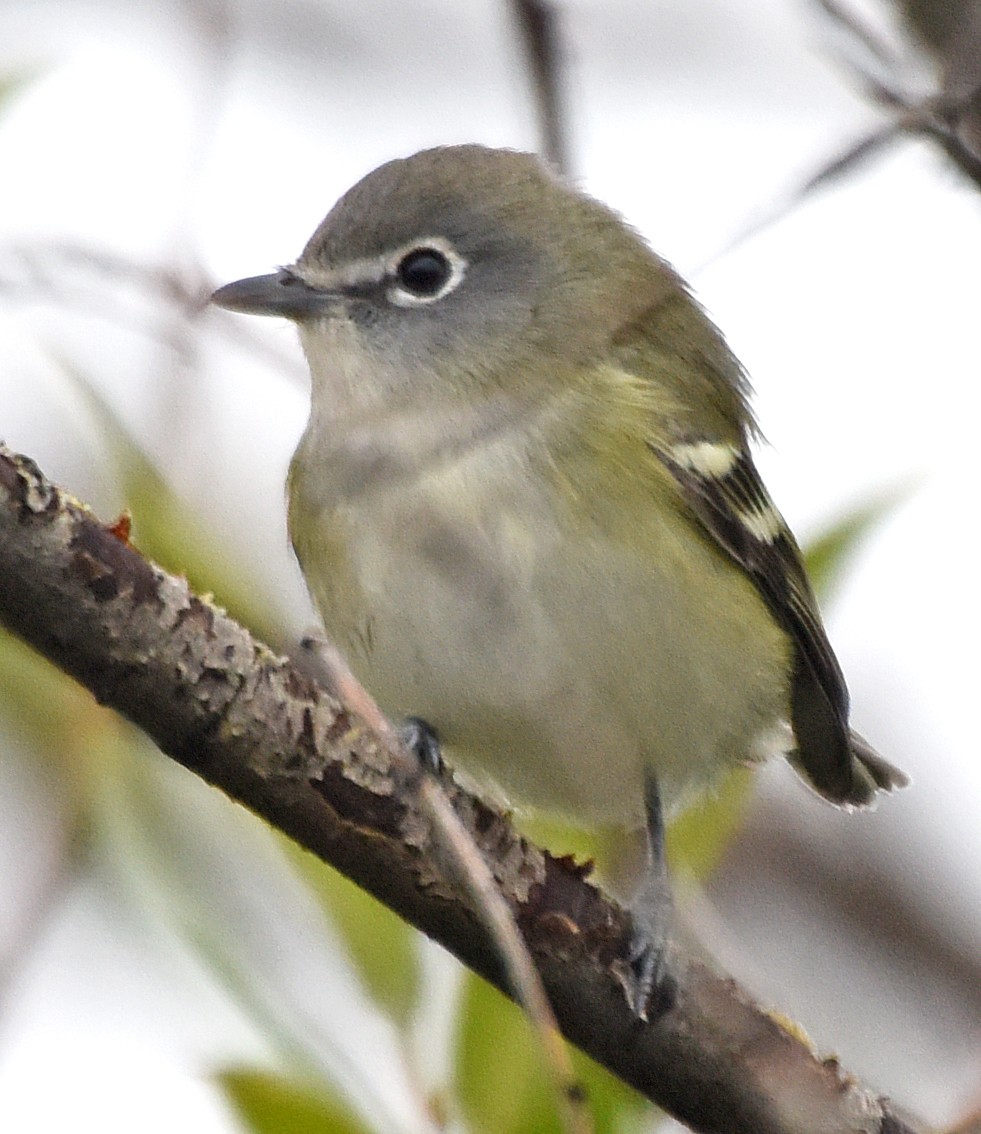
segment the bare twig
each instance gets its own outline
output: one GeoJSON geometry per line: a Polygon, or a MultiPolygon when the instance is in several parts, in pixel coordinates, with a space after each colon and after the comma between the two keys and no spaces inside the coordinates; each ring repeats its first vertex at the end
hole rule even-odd
{"type": "MultiPolygon", "coordinates": [[[[834,56],[861,90],[864,98],[887,117],[884,123],[846,146],[841,152],[824,160],[812,175],[758,211],[710,258],[710,263],[777,222],[815,194],[857,173],[898,143],[911,138],[926,140],[938,148],[961,174],[981,190],[981,4],[963,5],[964,34],[953,36],[941,82],[932,82],[932,92],[913,91],[904,75],[904,57],[845,4],[835,0],[813,0],[847,44],[858,47],[860,58],[856,59],[839,50],[834,56]]],[[[950,17],[958,15],[951,7],[950,17]]]]}
{"type": "Polygon", "coordinates": [[[406,783],[414,783],[422,809],[429,817],[449,851],[458,876],[469,891],[476,908],[494,940],[504,964],[510,990],[526,1012],[535,1031],[554,1088],[563,1129],[574,1134],[591,1134],[593,1126],[585,1101],[582,1085],[578,1082],[540,978],[511,913],[496,884],[493,875],[435,777],[418,774],[418,758],[406,750],[401,738],[365,688],[359,683],[335,647],[324,641],[317,641],[318,655],[329,671],[328,688],[335,692],[344,708],[365,722],[386,744],[393,761],[401,765],[406,783]]]}
{"type": "Polygon", "coordinates": [[[151,326],[135,317],[134,303],[146,302],[148,308],[159,309],[162,304],[186,321],[206,314],[211,325],[226,338],[240,346],[251,359],[259,359],[289,379],[307,386],[307,368],[243,326],[243,321],[231,317],[208,304],[216,283],[206,278],[196,265],[179,269],[162,265],[147,265],[112,252],[74,244],[55,242],[0,247],[0,294],[22,303],[34,300],[66,306],[129,329],[138,328],[149,337],[180,352],[181,346],[170,329],[155,321],[151,326]]]}
{"type": "Polygon", "coordinates": [[[849,5],[835,0],[815,0],[833,27],[861,52],[862,62],[851,61],[839,52],[835,58],[846,63],[870,102],[887,113],[892,121],[883,129],[897,128],[904,133],[934,142],[963,175],[981,189],[981,129],[978,124],[981,107],[981,4],[974,0],[942,5],[896,5],[904,28],[905,51],[895,48],[849,5]],[[929,77],[917,92],[910,71],[929,77]]]}
{"type": "Polygon", "coordinates": [[[563,55],[559,30],[559,18],[554,5],[547,0],[511,0],[511,5],[530,73],[541,142],[540,151],[557,169],[566,174],[571,174],[570,160],[563,93],[563,55]]]}

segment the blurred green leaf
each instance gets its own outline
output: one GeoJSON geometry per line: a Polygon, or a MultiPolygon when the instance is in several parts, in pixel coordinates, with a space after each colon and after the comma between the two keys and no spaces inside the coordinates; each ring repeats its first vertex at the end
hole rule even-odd
{"type": "MultiPolygon", "coordinates": [[[[391,1116],[422,1105],[415,1096],[404,1043],[390,1020],[365,989],[320,901],[283,852],[283,844],[265,824],[167,759],[146,750],[134,761],[122,749],[114,766],[107,763],[92,821],[102,854],[143,909],[164,927],[177,933],[298,1081],[323,1081],[344,1094],[361,1113],[378,1116],[377,1129],[392,1129],[391,1116]]],[[[133,731],[119,721],[121,741],[125,728],[132,746],[133,731]]]]}
{"type": "Polygon", "coordinates": [[[553,1098],[539,1051],[523,1014],[492,987],[476,978],[468,977],[466,991],[461,1004],[461,1031],[458,1051],[457,1088],[460,1104],[474,1134],[518,1134],[525,1131],[540,1134],[561,1134],[553,1098]]]}
{"type": "MultiPolygon", "coordinates": [[[[718,864],[730,839],[738,829],[751,795],[752,773],[746,768],[736,768],[719,783],[709,795],[697,799],[670,823],[668,830],[669,858],[673,867],[696,879],[704,879],[718,864]]],[[[521,818],[520,829],[532,840],[556,854],[572,854],[580,864],[593,860],[600,864],[616,861],[615,848],[623,833],[619,828],[585,830],[536,816],[521,818]]],[[[601,869],[595,881],[602,887],[601,869]]]]}
{"type": "Polygon", "coordinates": [[[92,806],[102,790],[106,759],[113,760],[120,728],[126,727],[116,713],[99,704],[90,692],[7,631],[0,629],[0,708],[4,724],[15,728],[30,750],[34,773],[42,779],[46,796],[61,809],[63,823],[72,830],[65,840],[66,853],[76,854],[91,834],[92,806]]]}
{"type": "Polygon", "coordinates": [[[861,542],[875,528],[881,524],[901,505],[909,500],[913,487],[907,484],[895,487],[854,508],[828,527],[803,550],[808,572],[815,590],[822,599],[827,599],[840,579],[847,562],[855,553],[861,542]]]}
{"type": "Polygon", "coordinates": [[[649,1134],[656,1120],[657,1111],[650,1102],[619,1079],[573,1047],[572,1052],[574,1070],[577,1081],[583,1085],[590,1113],[592,1117],[596,1134],[649,1134]]]}
{"type": "Polygon", "coordinates": [[[0,686],[4,715],[41,754],[49,757],[58,752],[67,739],[77,736],[77,719],[90,707],[102,714],[108,712],[98,706],[91,694],[41,656],[32,647],[0,627],[0,686]]]}
{"type": "MultiPolygon", "coordinates": [[[[456,1087],[469,1129],[476,1134],[561,1134],[551,1082],[544,1068],[541,1053],[525,1017],[515,1005],[487,983],[470,974],[461,1008],[456,1087]]],[[[632,1134],[649,1128],[652,1108],[641,1096],[577,1051],[573,1051],[575,1074],[584,1089],[597,1134],[632,1134]]]]}
{"type": "Polygon", "coordinates": [[[373,997],[398,1023],[406,1024],[419,994],[419,962],[414,940],[416,931],[376,899],[338,872],[281,835],[282,845],[297,869],[326,909],[332,923],[345,939],[351,957],[373,997]]]}
{"type": "Polygon", "coordinates": [[[138,449],[119,460],[127,505],[133,516],[133,540],[138,549],[168,570],[184,575],[197,594],[211,596],[233,617],[274,648],[284,649],[283,636],[284,615],[278,611],[271,595],[259,589],[258,576],[241,563],[234,561],[230,552],[193,514],[192,506],[166,483],[158,470],[138,449]]]}
{"type": "Polygon", "coordinates": [[[673,868],[699,880],[705,879],[719,863],[729,842],[741,825],[751,795],[753,779],[750,769],[738,768],[725,777],[712,793],[696,801],[669,825],[667,835],[669,860],[673,868]]]}
{"type": "Polygon", "coordinates": [[[216,1080],[243,1125],[255,1134],[368,1134],[369,1130],[341,1101],[313,1085],[257,1070],[247,1069],[231,1069],[217,1075],[216,1080]]]}
{"type": "Polygon", "coordinates": [[[214,596],[233,618],[245,624],[274,648],[282,648],[283,615],[276,610],[272,595],[259,591],[256,574],[244,563],[237,563],[213,533],[194,517],[192,503],[176,494],[111,405],[77,367],[64,361],[60,364],[105,437],[104,450],[118,469],[124,498],[132,517],[134,546],[168,570],[185,576],[196,594],[214,596]]]}
{"type": "Polygon", "coordinates": [[[40,72],[32,69],[22,69],[16,72],[8,72],[0,77],[0,114],[6,112],[8,102],[35,80],[40,72]]]}

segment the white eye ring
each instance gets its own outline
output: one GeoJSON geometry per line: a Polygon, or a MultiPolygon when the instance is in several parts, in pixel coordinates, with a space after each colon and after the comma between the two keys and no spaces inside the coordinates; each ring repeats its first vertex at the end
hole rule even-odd
{"type": "Polygon", "coordinates": [[[444,237],[423,237],[397,250],[388,260],[385,273],[392,279],[387,295],[393,304],[404,307],[415,307],[427,305],[443,298],[462,282],[468,263],[444,237]],[[418,289],[414,290],[410,285],[407,269],[418,277],[418,289]]]}

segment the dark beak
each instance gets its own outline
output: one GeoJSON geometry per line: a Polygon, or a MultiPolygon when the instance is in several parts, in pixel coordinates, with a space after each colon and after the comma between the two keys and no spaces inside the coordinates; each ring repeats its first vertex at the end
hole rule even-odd
{"type": "Polygon", "coordinates": [[[211,302],[233,312],[284,317],[295,320],[302,320],[321,313],[338,299],[338,293],[313,288],[288,269],[282,269],[276,273],[239,280],[219,288],[211,297],[211,302]]]}

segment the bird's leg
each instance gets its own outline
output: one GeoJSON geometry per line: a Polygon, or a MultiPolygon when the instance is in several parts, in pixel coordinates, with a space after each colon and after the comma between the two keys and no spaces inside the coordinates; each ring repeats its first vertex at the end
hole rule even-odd
{"type": "MultiPolygon", "coordinates": [[[[629,1006],[639,1020],[655,1019],[672,1007],[676,993],[676,983],[667,966],[667,941],[672,912],[672,899],[666,861],[663,812],[657,783],[652,775],[645,778],[646,849],[646,866],[641,884],[629,906],[633,922],[627,960],[629,965],[626,993],[629,1006]]],[[[399,735],[405,745],[417,757],[421,768],[432,774],[441,775],[444,766],[437,732],[427,721],[417,717],[407,717],[399,727],[399,735]]]]}
{"type": "Polygon", "coordinates": [[[657,782],[651,774],[645,777],[645,795],[647,866],[642,883],[630,906],[633,923],[628,957],[631,975],[627,998],[633,1012],[641,1020],[655,1019],[672,1007],[676,993],[676,984],[667,966],[668,931],[672,914],[672,899],[666,861],[663,811],[657,782]]]}

